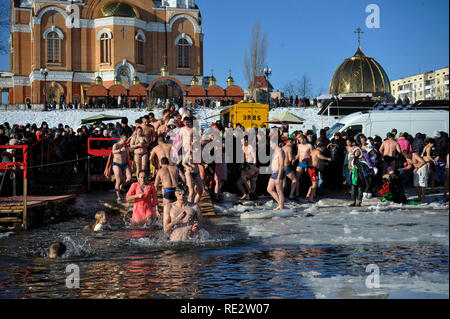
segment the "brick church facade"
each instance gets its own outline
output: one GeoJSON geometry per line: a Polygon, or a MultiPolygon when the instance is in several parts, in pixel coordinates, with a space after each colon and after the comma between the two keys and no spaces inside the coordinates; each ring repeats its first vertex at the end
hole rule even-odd
{"type": "Polygon", "coordinates": [[[87,103],[87,91],[101,79],[101,83],[106,89],[115,85],[121,85],[127,89],[137,83],[149,89],[162,77],[171,81],[182,87],[183,92],[186,96],[194,78],[202,83],[203,73],[203,44],[202,19],[200,11],[193,0],[72,0],[11,0],[10,71],[0,73],[0,88],[8,93],[8,104],[43,104],[45,93],[47,101],[58,100],[62,94],[69,103],[87,103]],[[41,71],[44,67],[49,70],[46,81],[41,71]]]}

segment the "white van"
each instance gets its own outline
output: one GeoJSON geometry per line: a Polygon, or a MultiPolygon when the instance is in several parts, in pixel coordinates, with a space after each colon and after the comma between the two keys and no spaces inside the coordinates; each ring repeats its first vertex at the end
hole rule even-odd
{"type": "Polygon", "coordinates": [[[376,134],[385,139],[387,133],[391,132],[395,128],[399,132],[406,132],[414,136],[418,133],[422,133],[432,137],[435,131],[449,132],[449,112],[437,110],[415,110],[411,111],[405,110],[392,110],[388,111],[367,111],[355,113],[347,116],[343,118],[327,132],[327,136],[330,140],[336,132],[347,133],[351,131],[354,135],[361,133],[368,137],[372,137],[376,134]]]}

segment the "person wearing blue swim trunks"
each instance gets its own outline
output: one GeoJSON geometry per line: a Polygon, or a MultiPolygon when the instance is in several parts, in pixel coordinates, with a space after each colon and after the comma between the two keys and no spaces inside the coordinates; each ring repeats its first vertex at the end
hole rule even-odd
{"type": "Polygon", "coordinates": [[[271,168],[273,173],[270,179],[268,184],[267,191],[274,199],[278,203],[278,207],[274,210],[284,210],[284,193],[283,186],[284,180],[286,176],[284,170],[285,154],[283,150],[280,146],[284,146],[281,142],[279,146],[272,138],[270,144],[271,148],[275,150],[271,163],[271,168]]]}
{"type": "Polygon", "coordinates": [[[169,160],[166,156],[161,159],[161,167],[158,171],[155,181],[155,187],[158,189],[160,182],[162,185],[163,201],[163,205],[167,205],[167,204],[176,201],[175,191],[179,181],[180,177],[180,171],[178,167],[170,164],[169,160]]]}
{"type": "Polygon", "coordinates": [[[306,136],[301,134],[300,138],[300,142],[297,146],[297,155],[296,160],[300,160],[298,166],[296,170],[297,185],[296,192],[296,197],[299,197],[300,193],[300,182],[302,178],[302,176],[307,170],[311,163],[311,155],[313,150],[312,146],[308,141],[306,136]]]}
{"type": "MultiPolygon", "coordinates": [[[[294,193],[296,192],[297,188],[297,179],[295,171],[292,169],[291,165],[293,165],[295,161],[295,159],[293,154],[293,150],[294,142],[292,138],[288,138],[286,142],[286,144],[283,148],[284,153],[285,152],[284,173],[291,181],[291,189],[289,198],[290,200],[294,199],[294,193]]],[[[286,179],[284,179],[284,183],[283,188],[284,190],[286,187],[286,179]]]]}
{"type": "Polygon", "coordinates": [[[126,134],[122,134],[118,143],[114,144],[113,149],[112,147],[113,161],[112,168],[114,173],[115,179],[115,189],[117,197],[117,202],[122,203],[120,195],[120,191],[127,185],[131,183],[132,177],[131,169],[129,165],[128,147],[127,142],[128,138],[126,134]]]}

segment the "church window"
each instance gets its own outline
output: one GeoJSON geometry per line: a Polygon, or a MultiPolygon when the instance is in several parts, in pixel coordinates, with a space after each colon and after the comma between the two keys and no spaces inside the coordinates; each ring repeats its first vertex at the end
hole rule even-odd
{"type": "Polygon", "coordinates": [[[61,61],[61,40],[56,32],[50,32],[47,36],[47,61],[51,63],[60,63],[61,61]]]}
{"type": "Polygon", "coordinates": [[[111,63],[111,40],[108,34],[107,33],[103,33],[100,38],[100,62],[103,63],[111,63]]]}
{"type": "Polygon", "coordinates": [[[137,34],[136,37],[136,46],[137,64],[139,64],[143,65],[144,63],[144,53],[145,41],[141,34],[137,34]]]}
{"type": "Polygon", "coordinates": [[[189,68],[190,63],[189,65],[190,54],[189,49],[190,51],[190,46],[189,42],[185,39],[180,39],[177,44],[178,48],[178,67],[181,68],[189,68]]]}

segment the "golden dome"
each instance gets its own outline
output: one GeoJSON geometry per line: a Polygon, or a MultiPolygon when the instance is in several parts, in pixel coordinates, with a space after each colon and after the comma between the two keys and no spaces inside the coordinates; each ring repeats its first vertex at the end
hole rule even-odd
{"type": "Polygon", "coordinates": [[[191,86],[197,86],[199,83],[199,81],[195,74],[194,74],[191,80],[191,86]]]}
{"type": "Polygon", "coordinates": [[[139,18],[139,14],[137,10],[137,9],[126,3],[118,2],[115,2],[108,4],[101,9],[101,14],[99,14],[103,17],[110,17],[114,16],[119,17],[124,17],[139,18]]]}
{"type": "Polygon", "coordinates": [[[209,87],[217,86],[216,85],[216,78],[212,75],[209,80],[209,87]]]}
{"type": "Polygon", "coordinates": [[[160,72],[161,76],[164,77],[169,76],[169,70],[167,65],[165,64],[161,67],[160,72]]]}
{"type": "Polygon", "coordinates": [[[95,84],[98,85],[102,85],[103,80],[102,79],[100,76],[97,76],[95,79],[95,84]]]}
{"type": "Polygon", "coordinates": [[[336,71],[330,83],[329,94],[336,95],[350,93],[367,93],[390,94],[391,90],[390,80],[382,67],[374,58],[365,56],[359,46],[358,49],[353,57],[346,59],[339,67],[336,71]]]}
{"type": "Polygon", "coordinates": [[[229,87],[234,85],[234,80],[232,76],[230,75],[227,79],[227,87],[229,87]]]}

